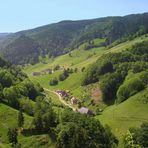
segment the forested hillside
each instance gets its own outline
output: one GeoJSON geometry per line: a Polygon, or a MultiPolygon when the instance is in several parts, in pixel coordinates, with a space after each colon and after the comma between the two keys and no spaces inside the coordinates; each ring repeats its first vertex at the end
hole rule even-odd
{"type": "Polygon", "coordinates": [[[32,39],[24,35],[21,35],[21,36],[8,45],[6,46],[5,50],[2,51],[2,56],[3,54],[5,58],[9,61],[14,64],[18,64],[20,65],[26,63],[34,64],[35,63],[39,62],[39,56],[40,52],[39,49],[39,45],[32,39]]]}
{"type": "Polygon", "coordinates": [[[44,57],[48,54],[48,57],[54,57],[68,52],[76,48],[81,44],[85,42],[91,43],[90,41],[98,38],[106,40],[101,46],[105,46],[110,44],[115,41],[117,41],[117,43],[122,42],[140,35],[144,34],[148,32],[148,13],[143,13],[145,14],[130,15],[122,17],[109,17],[90,20],[74,21],[64,21],[57,23],[40,27],[32,30],[23,31],[8,35],[5,39],[0,42],[0,50],[2,55],[11,62],[16,64],[37,63],[39,56],[44,57]],[[15,59],[16,53],[21,53],[17,55],[15,59]],[[35,51],[32,55],[32,51],[35,51]],[[17,41],[21,40],[21,42],[17,41]],[[19,51],[23,50],[23,52],[19,51]],[[21,37],[24,36],[24,38],[21,37]],[[25,39],[28,38],[28,40],[25,39]],[[31,53],[31,57],[30,54],[28,54],[31,53]],[[25,53],[24,51],[25,48],[25,53]]]}
{"type": "Polygon", "coordinates": [[[118,139],[113,135],[108,127],[103,127],[98,120],[92,117],[82,115],[78,113],[72,112],[71,110],[67,109],[62,106],[58,106],[54,105],[52,101],[46,95],[42,87],[38,83],[34,83],[28,79],[28,78],[20,69],[15,66],[13,66],[2,59],[0,59],[0,117],[0,128],[1,126],[0,135],[0,146],[15,147],[46,147],[69,148],[67,147],[76,148],[81,148],[82,146],[90,148],[100,146],[106,148],[112,148],[118,145],[118,139]],[[57,110],[62,110],[61,114],[57,113],[57,110]]]}
{"type": "Polygon", "coordinates": [[[92,83],[99,82],[100,87],[103,93],[103,100],[107,103],[113,103],[114,100],[117,99],[117,102],[121,102],[127,99],[131,96],[144,89],[147,87],[148,81],[148,41],[136,44],[129,49],[123,51],[118,53],[112,53],[106,54],[99,58],[97,62],[92,65],[88,70],[82,85],[86,85],[92,83]]]}

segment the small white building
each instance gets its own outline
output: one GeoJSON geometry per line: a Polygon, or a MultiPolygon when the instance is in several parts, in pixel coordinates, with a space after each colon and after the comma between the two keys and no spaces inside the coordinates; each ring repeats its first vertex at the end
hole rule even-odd
{"type": "Polygon", "coordinates": [[[76,97],[72,97],[70,101],[72,105],[78,104],[77,103],[78,101],[76,97]]]}
{"type": "Polygon", "coordinates": [[[81,114],[93,115],[93,112],[87,108],[85,107],[80,107],[82,108],[78,109],[78,112],[81,114]]]}

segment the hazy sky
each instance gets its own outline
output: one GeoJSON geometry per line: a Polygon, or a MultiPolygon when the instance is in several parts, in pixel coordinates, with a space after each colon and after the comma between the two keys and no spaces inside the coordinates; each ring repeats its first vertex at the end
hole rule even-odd
{"type": "Polygon", "coordinates": [[[148,0],[0,0],[0,32],[14,32],[26,29],[34,28],[39,26],[56,22],[63,20],[71,20],[88,19],[101,17],[106,16],[124,15],[134,13],[139,13],[148,12],[148,0]]]}

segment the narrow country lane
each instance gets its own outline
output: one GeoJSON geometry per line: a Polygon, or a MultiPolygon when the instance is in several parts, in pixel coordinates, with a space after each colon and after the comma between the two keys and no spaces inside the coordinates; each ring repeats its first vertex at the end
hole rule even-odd
{"type": "Polygon", "coordinates": [[[63,100],[63,99],[57,92],[50,90],[46,88],[43,89],[46,91],[51,92],[57,95],[60,102],[66,106],[67,106],[73,110],[74,111],[76,111],[76,107],[74,107],[70,104],[63,100]]]}

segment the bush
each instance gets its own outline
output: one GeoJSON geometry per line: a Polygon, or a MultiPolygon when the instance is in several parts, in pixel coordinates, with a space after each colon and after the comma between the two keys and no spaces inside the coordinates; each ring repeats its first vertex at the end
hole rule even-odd
{"type": "Polygon", "coordinates": [[[63,81],[69,77],[69,73],[73,73],[73,69],[64,69],[63,73],[59,75],[59,80],[62,81],[63,81]]]}
{"type": "Polygon", "coordinates": [[[108,103],[109,104],[113,102],[116,97],[116,93],[123,80],[123,78],[121,74],[119,73],[109,73],[105,75],[104,75],[101,80],[100,83],[100,87],[103,94],[103,98],[104,102],[108,103]]]}
{"type": "Polygon", "coordinates": [[[30,115],[33,115],[34,104],[33,103],[29,98],[25,98],[25,97],[21,99],[20,98],[19,104],[20,102],[20,108],[26,113],[30,115]]]}
{"type": "Polygon", "coordinates": [[[139,73],[131,75],[131,74],[127,76],[125,81],[119,88],[117,92],[117,96],[118,100],[119,103],[127,99],[131,96],[144,89],[144,88],[147,84],[148,80],[148,72],[143,72],[139,73]]]}
{"type": "Polygon", "coordinates": [[[133,140],[133,144],[135,145],[139,145],[139,147],[146,148],[148,147],[148,123],[146,122],[142,124],[140,128],[134,128],[130,129],[131,134],[132,132],[133,140]]]}
{"type": "Polygon", "coordinates": [[[50,81],[50,85],[53,86],[58,84],[58,79],[55,77],[56,78],[52,78],[50,81]]]}
{"type": "Polygon", "coordinates": [[[67,78],[63,75],[65,74],[60,74],[59,76],[59,80],[62,81],[63,81],[67,78]]]}
{"type": "Polygon", "coordinates": [[[55,71],[60,69],[60,66],[58,65],[56,65],[53,70],[55,71]]]}
{"type": "Polygon", "coordinates": [[[89,68],[82,83],[82,85],[87,85],[91,83],[93,83],[99,81],[99,78],[100,76],[105,74],[106,73],[113,72],[114,70],[113,71],[113,66],[111,62],[110,61],[106,59],[101,59],[103,60],[99,60],[89,68]]]}

